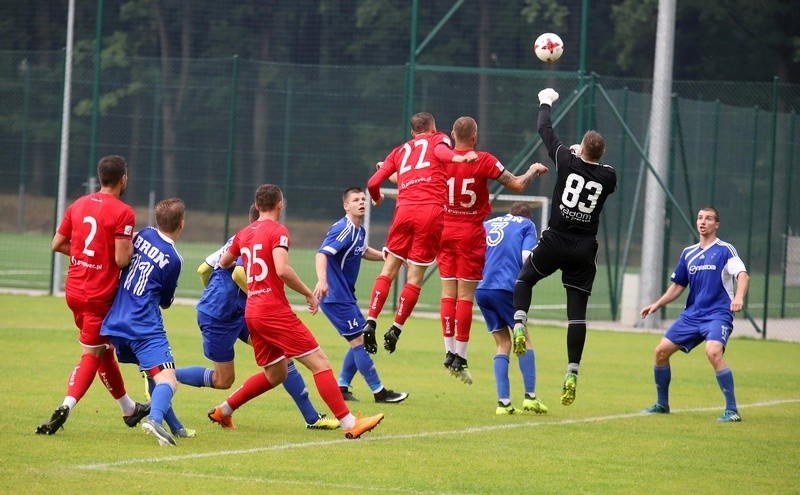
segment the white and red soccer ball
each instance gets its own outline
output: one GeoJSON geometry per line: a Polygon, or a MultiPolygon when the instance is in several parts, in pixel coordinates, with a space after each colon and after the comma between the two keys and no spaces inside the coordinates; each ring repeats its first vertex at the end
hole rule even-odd
{"type": "Polygon", "coordinates": [[[563,42],[559,36],[553,33],[544,33],[537,38],[534,44],[533,50],[536,56],[541,60],[548,63],[554,62],[560,58],[563,53],[563,42]]]}

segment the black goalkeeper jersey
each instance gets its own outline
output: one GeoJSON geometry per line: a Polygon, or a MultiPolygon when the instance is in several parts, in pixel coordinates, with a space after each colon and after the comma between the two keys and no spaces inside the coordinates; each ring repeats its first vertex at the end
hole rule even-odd
{"type": "Polygon", "coordinates": [[[560,232],[575,234],[596,236],[598,230],[600,215],[606,200],[615,190],[617,181],[615,171],[611,166],[588,164],[579,157],[574,155],[567,145],[563,144],[553,130],[551,120],[551,106],[541,104],[538,117],[538,131],[557,169],[557,179],[553,193],[548,228],[560,232]]]}

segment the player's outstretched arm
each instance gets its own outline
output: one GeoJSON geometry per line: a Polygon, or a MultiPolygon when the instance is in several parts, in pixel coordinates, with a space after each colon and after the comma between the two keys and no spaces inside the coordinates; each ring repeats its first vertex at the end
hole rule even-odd
{"type": "Polygon", "coordinates": [[[549,171],[549,168],[538,162],[531,165],[525,173],[519,176],[517,176],[507,170],[504,171],[497,180],[500,183],[505,187],[515,193],[522,193],[527,187],[537,176],[545,174],[549,171]]]}
{"type": "Polygon", "coordinates": [[[659,310],[661,308],[673,301],[684,291],[685,287],[673,282],[667,289],[663,295],[656,301],[649,305],[644,307],[640,312],[641,319],[643,319],[659,310]]]}

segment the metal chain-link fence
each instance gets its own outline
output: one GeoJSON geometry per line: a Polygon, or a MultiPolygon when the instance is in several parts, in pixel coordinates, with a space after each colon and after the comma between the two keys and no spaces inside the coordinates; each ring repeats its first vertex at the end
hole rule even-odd
{"type": "MultiPolygon", "coordinates": [[[[342,216],[340,193],[350,185],[364,186],[376,163],[406,137],[406,66],[358,67],[276,64],[237,59],[129,59],[106,64],[101,73],[97,102],[93,101],[93,64],[90,57],[77,57],[73,69],[67,191],[68,202],[85,193],[100,156],[119,153],[128,159],[130,179],[124,200],[136,207],[139,228],[151,221],[149,207],[154,200],[177,195],[187,203],[187,226],[181,242],[186,265],[178,295],[196,298],[201,288],[192,278],[193,265],[244,224],[255,186],[268,181],[282,186],[288,203],[286,221],[293,233],[293,246],[313,252],[330,224],[342,216]]],[[[800,232],[800,201],[794,192],[800,182],[796,156],[800,135],[795,111],[800,107],[800,86],[777,81],[760,83],[677,81],[673,82],[670,164],[664,181],[670,196],[664,221],[664,266],[656,267],[665,283],[682,247],[695,241],[694,216],[701,205],[712,204],[721,212],[720,238],[735,245],[752,275],[747,307],[751,319],[760,328],[767,319],[800,318],[800,290],[786,275],[791,259],[790,238],[800,232]]],[[[652,81],[570,73],[416,66],[412,109],[433,113],[440,130],[447,130],[458,116],[472,115],[479,121],[479,148],[492,151],[515,173],[535,160],[550,165],[536,134],[537,91],[550,85],[563,95],[555,107],[557,133],[566,141],[577,142],[586,129],[598,129],[608,141],[604,161],[617,169],[619,188],[607,204],[600,235],[600,266],[589,316],[593,319],[619,319],[622,275],[641,269],[642,218],[649,201],[642,192],[652,81]]],[[[64,52],[0,52],[0,201],[3,213],[0,223],[0,286],[48,290],[51,262],[49,240],[54,232],[64,74],[64,52]]],[[[379,247],[392,213],[390,207],[373,210],[371,242],[379,247]]],[[[525,194],[550,196],[555,174],[534,181],[525,194]]],[[[313,255],[297,253],[292,262],[313,281],[313,255]]],[[[359,281],[362,299],[378,267],[366,266],[359,281]]],[[[438,308],[438,288],[425,289],[421,307],[438,308]]],[[[536,316],[563,318],[563,310],[543,310],[536,316]]]]}

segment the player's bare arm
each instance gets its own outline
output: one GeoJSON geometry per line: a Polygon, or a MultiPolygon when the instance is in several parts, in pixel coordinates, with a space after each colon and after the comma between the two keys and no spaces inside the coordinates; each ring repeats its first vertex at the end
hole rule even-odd
{"type": "Polygon", "coordinates": [[[645,307],[639,312],[642,319],[646,318],[649,315],[654,313],[680,296],[685,289],[685,287],[673,282],[659,299],[653,303],[645,307]]]}
{"type": "Polygon", "coordinates": [[[70,239],[63,235],[62,234],[56,233],[51,243],[51,248],[53,252],[57,252],[69,256],[70,254],[70,239]]]}
{"type": "Polygon", "coordinates": [[[231,267],[235,263],[236,257],[227,250],[220,258],[216,266],[227,269],[231,267]]]}
{"type": "Polygon", "coordinates": [[[749,285],[749,274],[746,272],[740,272],[737,276],[736,291],[730,306],[730,310],[734,312],[741,311],[744,305],[744,299],[747,293],[749,285]]]}
{"type": "Polygon", "coordinates": [[[132,239],[128,238],[117,238],[115,241],[115,261],[119,268],[123,268],[129,265],[133,255],[133,246],[132,239]]]}
{"type": "Polygon", "coordinates": [[[308,304],[309,311],[312,315],[317,313],[319,302],[309,287],[304,284],[289,263],[289,255],[287,249],[279,246],[272,249],[276,273],[287,286],[294,291],[304,296],[308,304]]]}
{"type": "Polygon", "coordinates": [[[368,246],[361,258],[371,261],[383,261],[384,259],[382,251],[376,249],[368,246]]]}
{"type": "Polygon", "coordinates": [[[327,255],[318,252],[315,256],[315,269],[317,276],[317,282],[313,292],[314,295],[319,301],[329,294],[329,289],[327,281],[327,263],[328,265],[327,255]]]}
{"type": "Polygon", "coordinates": [[[452,162],[457,163],[469,163],[477,161],[478,157],[477,153],[475,151],[471,151],[463,155],[456,155],[452,157],[452,162]]]}
{"type": "Polygon", "coordinates": [[[508,189],[516,193],[522,193],[527,187],[537,176],[545,174],[550,170],[547,167],[540,163],[533,163],[523,175],[517,176],[507,170],[504,171],[497,180],[501,184],[508,189]]]}

